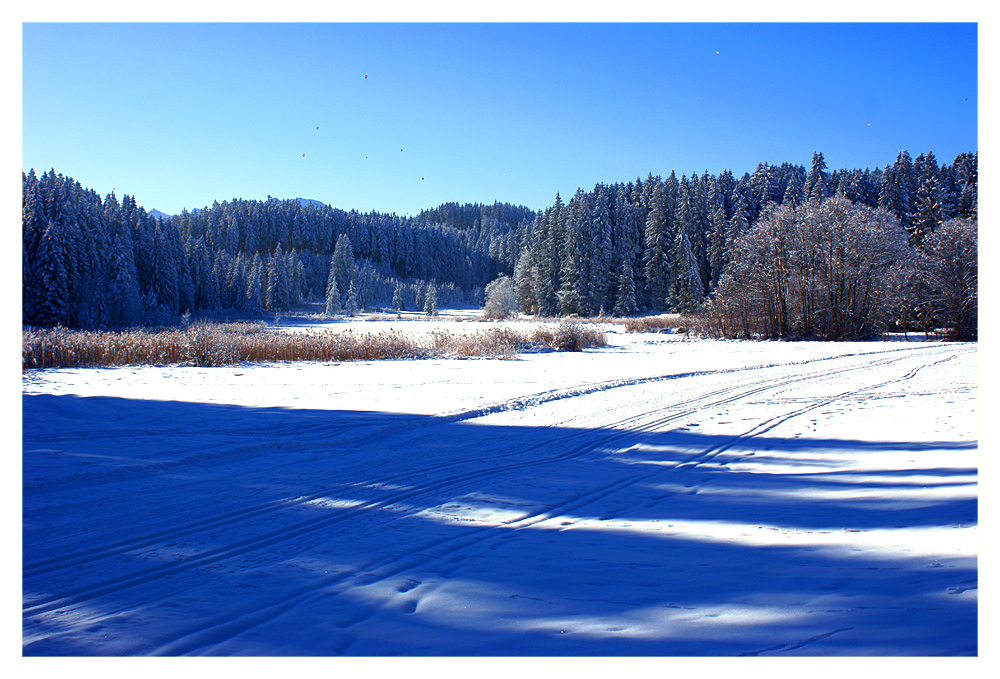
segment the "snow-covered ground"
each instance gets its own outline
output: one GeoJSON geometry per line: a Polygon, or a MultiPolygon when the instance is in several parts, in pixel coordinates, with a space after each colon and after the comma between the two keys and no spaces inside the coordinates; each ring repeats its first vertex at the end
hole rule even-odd
{"type": "Polygon", "coordinates": [[[608,347],[579,353],[529,352],[514,360],[485,359],[48,370],[23,375],[23,653],[27,655],[606,655],[977,655],[978,514],[977,345],[926,342],[802,343],[691,341],[674,335],[625,334],[614,329],[608,347]]]}

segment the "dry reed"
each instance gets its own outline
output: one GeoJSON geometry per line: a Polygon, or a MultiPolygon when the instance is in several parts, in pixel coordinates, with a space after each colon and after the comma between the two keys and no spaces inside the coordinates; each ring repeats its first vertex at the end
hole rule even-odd
{"type": "Polygon", "coordinates": [[[135,329],[116,332],[26,328],[22,332],[22,369],[140,365],[184,365],[213,366],[244,362],[387,360],[434,356],[515,358],[517,353],[538,345],[569,351],[606,345],[606,333],[575,323],[563,323],[556,326],[543,326],[531,331],[518,331],[508,327],[498,327],[475,333],[459,334],[437,331],[421,337],[390,331],[375,333],[316,331],[293,333],[276,332],[262,323],[194,323],[182,329],[135,329]]]}

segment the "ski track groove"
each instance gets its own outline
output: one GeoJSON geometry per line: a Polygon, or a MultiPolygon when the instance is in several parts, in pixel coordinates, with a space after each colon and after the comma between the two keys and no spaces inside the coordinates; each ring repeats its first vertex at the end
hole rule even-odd
{"type": "MultiPolygon", "coordinates": [[[[234,523],[255,519],[264,514],[324,498],[331,493],[327,486],[314,493],[265,502],[252,507],[229,511],[219,515],[143,536],[23,564],[23,575],[27,577],[72,567],[137,550],[167,540],[230,526],[234,523]]],[[[700,409],[728,404],[759,393],[806,380],[814,380],[855,369],[848,367],[794,377],[779,381],[768,381],[748,390],[745,384],[732,385],[667,405],[673,412],[641,427],[626,429],[630,435],[643,430],[653,430],[665,424],[690,416],[700,409]],[[728,397],[706,404],[706,399],[723,395],[728,397]],[[685,406],[694,406],[684,410],[675,410],[685,406]]],[[[527,402],[537,405],[574,396],[587,395],[614,388],[712,373],[682,373],[684,374],[603,382],[563,391],[555,390],[514,400],[517,409],[525,409],[527,402]]],[[[442,421],[463,421],[513,409],[510,401],[493,406],[443,417],[429,423],[438,425],[442,421]]],[[[489,475],[505,471],[516,471],[526,466],[559,462],[579,455],[575,449],[566,454],[542,460],[534,460],[502,469],[488,469],[489,475]]],[[[397,484],[412,478],[411,472],[394,474],[370,481],[368,486],[397,484]]],[[[627,427],[653,413],[664,410],[663,406],[613,422],[605,427],[627,427]]],[[[425,473],[453,467],[450,461],[421,467],[420,472],[425,473]]],[[[386,427],[348,441],[351,445],[363,439],[384,435],[386,427]]],[[[378,500],[360,505],[355,509],[371,509],[387,504],[378,500]]],[[[830,403],[825,401],[804,408],[802,412],[830,403]]],[[[508,457],[524,454],[524,449],[499,456],[508,457]]],[[[710,449],[689,458],[688,463],[706,454],[710,449]]],[[[150,465],[157,471],[161,470],[159,465],[150,465]]],[[[733,444],[744,437],[736,436],[733,444]]],[[[432,491],[438,487],[424,487],[432,491]]],[[[893,357],[899,361],[905,357],[893,357]]],[[[760,367],[747,368],[754,371],[760,367]]]]}
{"type": "MultiPolygon", "coordinates": [[[[506,538],[513,531],[527,528],[556,516],[561,512],[573,511],[610,495],[634,483],[641,475],[635,475],[608,484],[564,502],[531,513],[505,524],[506,531],[498,534],[495,527],[490,526],[467,529],[463,534],[427,542],[401,557],[389,555],[365,565],[351,572],[342,572],[300,589],[291,597],[285,597],[263,608],[255,608],[236,615],[228,614],[218,621],[200,629],[194,630],[156,650],[152,655],[187,655],[224,642],[256,627],[271,621],[304,603],[313,603],[340,595],[349,588],[368,586],[402,574],[414,569],[455,555],[459,550],[506,538]],[[339,586],[338,591],[327,591],[334,586],[339,586]]],[[[341,628],[351,627],[375,615],[377,610],[355,618],[341,628]]]]}
{"type": "MultiPolygon", "coordinates": [[[[497,478],[542,465],[549,465],[580,457],[620,439],[655,430],[706,408],[720,406],[799,382],[821,380],[872,365],[870,361],[861,366],[853,364],[812,371],[784,379],[771,376],[755,382],[740,382],[613,421],[610,434],[575,446],[564,453],[539,459],[516,460],[501,467],[481,468],[440,477],[418,488],[392,492],[354,507],[342,507],[335,515],[301,522],[228,544],[172,564],[152,567],[112,581],[101,582],[35,600],[22,609],[25,617],[38,615],[162,578],[312,534],[372,510],[382,509],[443,490],[457,491],[486,477],[497,478]],[[649,420],[649,416],[670,410],[669,414],[649,420]]],[[[312,494],[267,502],[142,536],[24,565],[24,589],[31,577],[133,552],[160,542],[238,524],[260,516],[329,496],[332,489],[326,487],[312,494]]],[[[614,389],[683,378],[814,364],[834,359],[871,358],[880,353],[877,363],[889,363],[910,359],[919,351],[938,347],[930,346],[843,355],[777,364],[606,381],[520,397],[486,407],[463,411],[421,421],[426,426],[465,421],[511,410],[522,410],[555,401],[614,389]]],[[[913,368],[900,378],[841,393],[758,423],[747,432],[697,454],[676,466],[626,478],[508,523],[507,529],[517,530],[590,504],[664,471],[681,472],[695,469],[738,443],[760,435],[797,416],[841,399],[909,379],[922,369],[953,359],[952,354],[935,362],[913,368]]],[[[275,618],[312,598],[336,595],[320,591],[314,583],[273,604],[242,613],[164,645],[156,652],[189,653],[217,644],[275,618]]],[[[388,556],[365,567],[366,572],[383,571],[367,584],[389,578],[484,541],[504,537],[492,526],[479,528],[425,547],[402,559],[388,556]],[[426,554],[427,550],[439,551],[449,545],[455,545],[440,554],[426,554]]],[[[413,472],[386,475],[365,484],[369,487],[396,484],[413,479],[416,474],[455,468],[451,461],[425,466],[413,472]]],[[[412,429],[413,422],[402,422],[364,432],[354,443],[401,428],[412,429]]],[[[318,586],[323,589],[362,577],[350,572],[337,574],[318,586]]],[[[538,441],[492,460],[518,457],[538,447],[538,441]]],[[[787,648],[785,644],[751,654],[780,649],[789,650],[843,630],[836,630],[787,648]]],[[[159,471],[161,465],[151,465],[132,473],[159,471]]],[[[205,455],[183,460],[192,464],[205,461],[205,455]]],[[[329,434],[330,429],[316,425],[308,429],[329,434]]]]}
{"type": "MultiPolygon", "coordinates": [[[[170,644],[162,650],[163,655],[194,654],[243,634],[253,628],[267,623],[305,603],[311,603],[336,596],[351,587],[371,585],[447,557],[454,557],[459,550],[506,538],[510,533],[497,533],[493,527],[473,528],[462,535],[435,541],[421,546],[402,558],[390,556],[363,567],[364,575],[340,574],[293,597],[295,603],[288,605],[290,599],[284,598],[262,609],[258,608],[188,634],[186,643],[170,644]],[[339,592],[327,591],[337,585],[339,592]]],[[[575,510],[616,493],[642,480],[647,481],[658,474],[690,470],[706,462],[708,458],[669,469],[634,475],[607,485],[581,497],[572,498],[559,506],[535,512],[519,519],[505,522],[505,528],[521,529],[575,510]]],[[[727,442],[704,451],[698,457],[712,453],[711,458],[739,442],[755,437],[796,416],[846,397],[912,378],[925,366],[918,366],[900,378],[842,393],[788,413],[771,418],[727,442]]],[[[710,404],[717,405],[801,381],[827,377],[855,369],[848,368],[822,372],[763,385],[710,404]]],[[[654,428],[662,423],[684,418],[694,412],[697,408],[669,415],[641,428],[654,428]]],[[[789,647],[785,643],[768,650],[791,650],[849,628],[845,628],[811,638],[789,647]]],[[[351,627],[375,615],[377,610],[346,623],[343,628],[351,627]]],[[[736,389],[730,387],[710,392],[710,396],[730,394],[736,389]]],[[[635,434],[638,430],[634,429],[609,437],[613,439],[635,434]]],[[[704,404],[705,394],[690,401],[704,404]]],[[[951,360],[949,356],[930,365],[935,365],[951,360]]],[[[591,449],[603,446],[607,441],[603,440],[591,449]]],[[[641,415],[627,419],[638,419],[641,415]]]]}

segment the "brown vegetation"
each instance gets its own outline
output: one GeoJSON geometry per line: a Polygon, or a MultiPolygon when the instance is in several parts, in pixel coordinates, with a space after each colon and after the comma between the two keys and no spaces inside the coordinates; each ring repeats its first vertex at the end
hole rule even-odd
{"type": "Polygon", "coordinates": [[[58,327],[53,329],[24,329],[22,333],[22,369],[140,365],[185,365],[214,366],[241,362],[385,360],[434,356],[514,358],[517,353],[540,345],[560,350],[573,351],[606,345],[606,336],[602,331],[575,323],[564,323],[523,332],[502,326],[470,334],[440,331],[425,335],[410,335],[395,331],[360,333],[350,329],[343,331],[276,332],[262,323],[238,324],[195,323],[183,329],[129,330],[118,332],[80,331],[58,327]]]}

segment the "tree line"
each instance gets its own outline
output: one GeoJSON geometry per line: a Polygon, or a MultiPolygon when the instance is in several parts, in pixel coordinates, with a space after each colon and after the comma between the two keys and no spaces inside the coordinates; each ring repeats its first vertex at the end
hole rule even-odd
{"type": "MultiPolygon", "coordinates": [[[[409,218],[374,212],[364,214],[300,200],[234,200],[163,219],[152,217],[129,196],[100,195],[55,171],[23,174],[23,323],[88,328],[171,323],[183,312],[230,310],[252,314],[286,309],[306,301],[324,303],[327,313],[349,313],[366,308],[425,309],[462,304],[483,305],[485,287],[503,277],[519,312],[545,316],[630,315],[642,312],[686,312],[701,308],[729,290],[747,289],[755,250],[746,240],[753,229],[771,236],[755,236],[761,246],[780,236],[773,222],[805,220],[808,209],[835,198],[853,207],[829,208],[850,222],[863,207],[873,243],[890,233],[904,235],[894,261],[926,250],[925,241],[951,220],[977,226],[978,153],[962,153],[950,164],[940,165],[931,151],[914,159],[905,150],[881,170],[828,170],[822,153],[814,153],[811,167],[763,164],[738,179],[731,172],[639,177],[633,182],[598,185],[536,212],[521,206],[447,203],[409,218]]],[[[926,261],[919,274],[896,267],[898,298],[893,318],[905,325],[938,323],[944,313],[927,300],[945,294],[932,286],[926,261]]],[[[839,336],[810,311],[806,322],[783,320],[752,331],[755,336],[839,336]]],[[[799,287],[799,300],[810,310],[819,303],[799,287]]],[[[820,233],[807,224],[794,233],[820,233]]],[[[792,265],[787,256],[767,265],[792,265]]],[[[877,265],[880,276],[887,271],[884,259],[877,265]]],[[[961,229],[950,228],[940,233],[956,235],[961,229]]],[[[807,271],[808,259],[794,264],[807,271]]]]}
{"type": "Polygon", "coordinates": [[[732,263],[737,241],[779,206],[791,208],[837,196],[857,205],[884,211],[904,230],[911,247],[918,247],[926,236],[952,218],[977,223],[978,152],[959,154],[951,165],[939,165],[931,151],[914,159],[904,150],[885,169],[828,171],[822,153],[815,153],[809,171],[804,166],[763,164],[738,179],[730,172],[664,178],[650,175],[627,183],[599,184],[589,193],[579,188],[567,204],[558,193],[553,205],[536,213],[515,265],[513,284],[520,311],[548,316],[609,314],[619,316],[651,311],[690,312],[708,301],[732,263]]]}
{"type": "Polygon", "coordinates": [[[249,314],[283,310],[304,302],[319,302],[342,309],[425,308],[428,289],[440,305],[480,304],[484,287],[501,273],[512,270],[521,237],[535,214],[526,208],[505,204],[447,204],[413,218],[389,214],[348,212],[317,203],[298,200],[235,200],[165,218],[153,217],[130,196],[100,195],[52,169],[38,177],[33,170],[22,176],[22,322],[29,325],[101,328],[174,323],[182,313],[232,310],[249,314]],[[331,284],[337,291],[337,300],[330,299],[331,284]]]}

